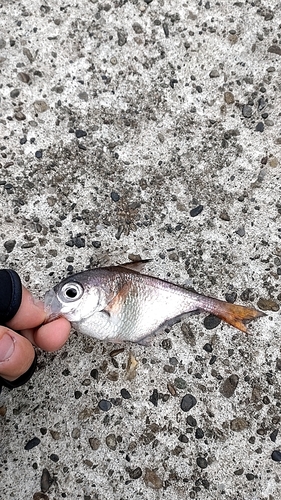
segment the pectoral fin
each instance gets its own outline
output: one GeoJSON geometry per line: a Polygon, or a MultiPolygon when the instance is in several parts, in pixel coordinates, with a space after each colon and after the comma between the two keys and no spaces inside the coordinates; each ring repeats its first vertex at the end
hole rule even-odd
{"type": "Polygon", "coordinates": [[[131,281],[123,285],[118,292],[106,306],[104,307],[103,312],[104,312],[110,316],[111,320],[116,321],[120,316],[122,312],[122,309],[128,294],[130,290],[131,285],[131,281]]]}

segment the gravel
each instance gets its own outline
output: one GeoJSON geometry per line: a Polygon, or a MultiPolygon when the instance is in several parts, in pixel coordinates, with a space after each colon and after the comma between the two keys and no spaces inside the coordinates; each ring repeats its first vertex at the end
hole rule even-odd
{"type": "Polygon", "coordinates": [[[39,298],[66,275],[97,266],[128,262],[134,256],[151,260],[146,266],[145,272],[219,299],[260,308],[267,315],[250,324],[248,336],[204,313],[192,314],[153,338],[150,345],[102,343],[72,331],[69,341],[56,354],[38,351],[38,369],[26,386],[10,391],[3,387],[0,404],[1,433],[1,498],[61,498],[90,500],[144,498],[215,500],[280,498],[280,329],[281,210],[280,199],[280,6],[278,1],[227,2],[162,0],[47,2],[1,2],[0,25],[1,111],[0,115],[1,266],[17,270],[26,286],[39,298]],[[41,476],[46,468],[49,478],[41,487],[41,476]]]}

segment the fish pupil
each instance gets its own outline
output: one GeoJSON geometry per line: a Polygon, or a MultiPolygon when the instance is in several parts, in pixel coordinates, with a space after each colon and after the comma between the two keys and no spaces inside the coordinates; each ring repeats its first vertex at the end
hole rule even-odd
{"type": "Polygon", "coordinates": [[[69,288],[66,292],[67,297],[71,298],[75,298],[77,295],[77,290],[74,288],[69,288]]]}

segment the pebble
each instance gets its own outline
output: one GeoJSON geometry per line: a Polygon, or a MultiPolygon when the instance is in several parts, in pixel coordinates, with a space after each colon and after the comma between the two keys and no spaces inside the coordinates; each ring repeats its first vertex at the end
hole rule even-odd
{"type": "Polygon", "coordinates": [[[145,485],[153,489],[160,489],[163,487],[163,483],[162,481],[156,472],[153,470],[146,468],[144,478],[145,485]]]}
{"type": "Polygon", "coordinates": [[[281,451],[278,450],[274,450],[271,455],[272,460],[278,462],[280,462],[281,460],[281,451]]]}
{"type": "Polygon", "coordinates": [[[198,205],[198,206],[190,210],[190,215],[191,217],[195,217],[199,215],[203,210],[203,205],[198,205]]]}
{"type": "Polygon", "coordinates": [[[152,394],[149,398],[149,401],[152,402],[155,407],[157,407],[158,406],[159,394],[157,389],[154,389],[152,394]]]}
{"type": "Polygon", "coordinates": [[[196,439],[202,439],[204,436],[204,432],[201,428],[197,428],[195,432],[195,435],[196,439]]]}
{"type": "Polygon", "coordinates": [[[22,81],[24,83],[28,84],[30,81],[30,77],[27,73],[21,72],[20,71],[17,75],[20,81],[22,81]]]}
{"type": "Polygon", "coordinates": [[[80,438],[81,432],[79,428],[74,428],[71,433],[71,435],[73,439],[77,439],[80,438]]]}
{"type": "Polygon", "coordinates": [[[272,299],[260,298],[258,299],[257,306],[263,311],[270,311],[277,312],[280,308],[279,304],[272,299]]]}
{"type": "Polygon", "coordinates": [[[211,353],[213,350],[213,348],[211,344],[210,343],[206,343],[203,347],[203,348],[206,352],[211,353]]]}
{"type": "Polygon", "coordinates": [[[234,96],[232,92],[228,91],[227,90],[224,94],[224,101],[228,104],[233,104],[234,102],[234,96]]]}
{"type": "Polygon", "coordinates": [[[197,402],[196,398],[192,395],[190,394],[188,394],[184,396],[181,401],[181,407],[182,411],[187,412],[193,407],[195,406],[197,402]]]}
{"type": "Polygon", "coordinates": [[[93,379],[97,381],[99,380],[98,370],[94,368],[94,369],[91,370],[90,374],[93,379]]]}
{"type": "Polygon", "coordinates": [[[273,45],[268,48],[268,52],[271,53],[278,55],[281,55],[281,47],[278,45],[273,45]]]}
{"type": "Polygon", "coordinates": [[[216,78],[220,76],[220,74],[218,70],[214,69],[209,73],[209,77],[212,78],[216,78]]]}
{"type": "Polygon", "coordinates": [[[205,317],[203,322],[206,329],[209,330],[216,328],[221,322],[220,318],[217,317],[211,314],[205,317]]]}
{"type": "Polygon", "coordinates": [[[93,437],[89,439],[89,443],[91,448],[95,451],[100,447],[101,443],[101,442],[98,438],[94,437],[93,437]]]}
{"type": "Polygon", "coordinates": [[[16,240],[6,240],[8,241],[4,242],[4,246],[7,252],[10,253],[12,252],[16,244],[16,240]]]}
{"type": "Polygon", "coordinates": [[[264,123],[262,122],[258,122],[258,123],[255,128],[255,131],[262,132],[264,131],[264,123]]]}
{"type": "Polygon", "coordinates": [[[130,478],[133,479],[137,479],[141,477],[142,475],[142,469],[139,467],[132,469],[128,467],[126,470],[128,473],[130,478]]]}
{"type": "Polygon", "coordinates": [[[49,496],[42,492],[35,492],[33,496],[33,500],[49,500],[49,496]]]}
{"type": "Polygon", "coordinates": [[[243,418],[242,417],[238,417],[231,420],[230,425],[231,430],[232,430],[235,432],[240,432],[244,430],[249,427],[249,425],[247,421],[243,418]]]}
{"type": "Polygon", "coordinates": [[[131,397],[131,395],[127,389],[123,388],[122,390],[121,388],[121,396],[125,399],[130,399],[131,397]]]}
{"type": "Polygon", "coordinates": [[[43,151],[41,150],[39,150],[35,152],[35,157],[39,159],[41,159],[43,155],[43,151]]]}
{"type": "Polygon", "coordinates": [[[41,441],[40,440],[39,438],[35,437],[33,438],[27,442],[25,446],[24,447],[25,450],[30,450],[35,447],[39,445],[41,441]]]}
{"type": "Polygon", "coordinates": [[[234,395],[235,390],[237,387],[239,381],[239,377],[235,374],[232,374],[226,379],[225,380],[220,387],[220,392],[224,397],[229,398],[234,395]]]}
{"type": "Polygon", "coordinates": [[[117,441],[116,437],[114,433],[112,433],[107,436],[106,437],[105,442],[106,440],[106,446],[107,444],[108,448],[114,451],[116,450],[117,446],[117,441]]]}
{"type": "Polygon", "coordinates": [[[245,235],[245,228],[242,226],[238,228],[235,232],[235,233],[241,237],[244,237],[245,235]]]}
{"type": "Polygon", "coordinates": [[[123,31],[119,30],[117,31],[118,43],[118,44],[120,47],[126,44],[127,40],[127,34],[122,30],[123,31]]]}
{"type": "Polygon", "coordinates": [[[250,118],[252,115],[252,107],[248,105],[244,105],[242,108],[242,113],[243,117],[248,118],[250,118]]]}
{"type": "Polygon", "coordinates": [[[35,101],[34,101],[33,105],[35,109],[38,113],[42,113],[46,111],[48,108],[48,107],[47,103],[43,100],[37,100],[35,101]]]}
{"type": "Polygon", "coordinates": [[[80,129],[77,129],[75,132],[75,134],[77,138],[81,138],[87,136],[87,132],[80,129]]]}
{"type": "Polygon", "coordinates": [[[233,305],[237,299],[237,293],[235,292],[225,293],[225,298],[228,303],[232,303],[233,305]]]}
{"type": "Polygon", "coordinates": [[[112,406],[112,403],[109,401],[102,399],[98,404],[99,408],[103,411],[109,411],[112,406]]]}
{"type": "Polygon", "coordinates": [[[50,458],[53,462],[57,463],[59,460],[59,456],[56,454],[52,453],[50,456],[50,458]]]}
{"type": "Polygon", "coordinates": [[[92,242],[93,247],[97,249],[101,247],[101,242],[96,240],[92,242]]]}
{"type": "Polygon", "coordinates": [[[275,430],[271,432],[270,436],[269,436],[272,442],[275,442],[279,431],[277,430],[279,429],[275,429],[275,430]]]}
{"type": "Polygon", "coordinates": [[[112,190],[110,197],[111,195],[111,199],[115,202],[118,202],[120,200],[120,196],[117,192],[113,191],[112,190]]]}
{"type": "Polygon", "coordinates": [[[208,468],[207,467],[208,464],[207,461],[204,457],[199,456],[196,460],[197,465],[202,469],[208,468]]]}
{"type": "Polygon", "coordinates": [[[187,387],[187,383],[183,378],[179,377],[177,377],[176,379],[175,377],[174,383],[175,387],[179,389],[185,389],[187,387]]]}
{"type": "Polygon", "coordinates": [[[46,493],[52,484],[53,483],[53,479],[50,474],[48,470],[45,467],[42,472],[40,483],[41,485],[41,491],[44,493],[46,493]]]}
{"type": "Polygon", "coordinates": [[[191,427],[195,427],[197,426],[197,422],[195,418],[193,416],[189,415],[186,420],[187,424],[191,426],[191,427]]]}

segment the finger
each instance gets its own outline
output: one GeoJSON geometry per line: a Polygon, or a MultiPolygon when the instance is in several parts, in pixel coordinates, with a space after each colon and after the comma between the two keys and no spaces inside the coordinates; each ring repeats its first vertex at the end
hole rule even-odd
{"type": "Polygon", "coordinates": [[[6,325],[15,330],[19,330],[33,328],[43,323],[45,319],[46,315],[43,303],[35,300],[31,294],[27,289],[23,287],[22,292],[22,300],[19,308],[16,314],[6,325]]]}
{"type": "Polygon", "coordinates": [[[0,325],[0,375],[7,380],[12,381],[24,374],[30,367],[34,359],[35,353],[33,347],[27,339],[6,327],[0,325]]]}
{"type": "Polygon", "coordinates": [[[57,350],[61,348],[68,339],[71,327],[70,323],[64,318],[59,318],[52,322],[41,326],[37,329],[32,329],[22,330],[21,333],[34,344],[35,344],[42,349],[49,352],[57,350]]]}

